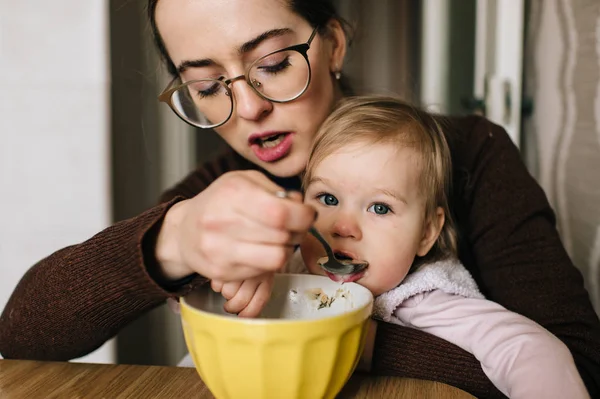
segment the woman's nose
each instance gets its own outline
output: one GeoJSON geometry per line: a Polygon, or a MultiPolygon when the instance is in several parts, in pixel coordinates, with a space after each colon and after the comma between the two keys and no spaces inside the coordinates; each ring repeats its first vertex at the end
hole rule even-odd
{"type": "Polygon", "coordinates": [[[332,225],[332,229],[331,232],[334,238],[350,238],[358,240],[362,239],[362,231],[359,224],[357,219],[351,215],[343,214],[338,214],[332,225]]]}
{"type": "Polygon", "coordinates": [[[273,103],[261,97],[249,86],[245,80],[241,79],[239,81],[232,83],[232,91],[235,98],[234,100],[235,111],[240,118],[256,121],[260,119],[269,113],[270,113],[273,107],[273,103]]]}

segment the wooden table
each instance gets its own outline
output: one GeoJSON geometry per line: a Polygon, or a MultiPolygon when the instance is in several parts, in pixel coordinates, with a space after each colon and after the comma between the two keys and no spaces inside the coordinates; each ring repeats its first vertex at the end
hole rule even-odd
{"type": "MultiPolygon", "coordinates": [[[[0,399],[94,399],[98,398],[115,399],[146,399],[171,398],[208,399],[213,397],[194,369],[169,367],[121,365],[113,365],[13,360],[0,360],[0,399]]],[[[462,390],[443,384],[434,382],[401,378],[375,377],[357,374],[346,385],[339,398],[425,398],[447,399],[474,398],[462,390]]]]}

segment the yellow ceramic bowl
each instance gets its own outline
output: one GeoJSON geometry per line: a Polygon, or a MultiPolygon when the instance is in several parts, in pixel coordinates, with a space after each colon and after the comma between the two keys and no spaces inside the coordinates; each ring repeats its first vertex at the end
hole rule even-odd
{"type": "Polygon", "coordinates": [[[186,343],[200,377],[218,399],[255,399],[334,398],[354,371],[363,349],[367,323],[372,311],[373,298],[369,290],[355,283],[338,284],[323,276],[276,274],[272,298],[260,317],[256,319],[241,318],[226,313],[223,309],[224,300],[221,295],[213,292],[208,285],[192,293],[181,300],[181,317],[186,343]]]}

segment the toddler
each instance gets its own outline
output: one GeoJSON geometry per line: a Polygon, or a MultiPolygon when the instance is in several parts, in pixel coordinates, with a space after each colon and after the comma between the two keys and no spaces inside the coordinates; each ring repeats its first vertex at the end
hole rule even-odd
{"type": "Polygon", "coordinates": [[[390,322],[425,331],[444,339],[473,354],[480,362],[485,373],[498,389],[510,398],[582,398],[589,397],[568,349],[560,340],[536,323],[484,298],[470,274],[458,260],[456,231],[450,211],[451,159],[447,142],[439,124],[431,115],[393,98],[379,97],[357,97],[346,100],[326,121],[316,136],[303,180],[304,201],[317,208],[318,216],[315,225],[339,257],[366,260],[369,264],[367,269],[354,275],[336,276],[322,270],[316,260],[326,255],[319,242],[309,234],[299,248],[303,260],[310,273],[326,275],[337,281],[353,281],[370,289],[375,297],[374,316],[390,322]]]}

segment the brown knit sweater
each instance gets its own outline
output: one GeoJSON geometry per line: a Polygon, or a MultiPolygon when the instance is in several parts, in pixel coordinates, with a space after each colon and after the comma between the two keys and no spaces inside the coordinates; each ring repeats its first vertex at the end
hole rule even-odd
{"type": "MultiPolygon", "coordinates": [[[[559,337],[570,349],[592,396],[597,397],[600,384],[600,322],[592,307],[580,273],[572,264],[561,243],[555,227],[554,215],[542,190],[527,171],[516,148],[502,129],[482,118],[470,117],[444,120],[454,162],[454,188],[452,204],[460,231],[460,258],[473,275],[486,297],[534,320],[559,337]]],[[[62,249],[32,267],[18,284],[0,319],[0,353],[6,358],[66,360],[86,355],[115,335],[129,322],[162,303],[170,296],[182,295],[206,280],[198,277],[183,285],[171,289],[152,278],[155,265],[153,244],[165,213],[174,202],[196,195],[225,171],[254,168],[236,154],[230,153],[196,170],[164,196],[161,204],[134,218],[120,222],[82,243],[62,249]]],[[[474,357],[455,346],[423,332],[381,322],[378,327],[373,363],[373,373],[440,381],[463,389],[479,397],[502,397],[483,373],[479,363],[474,357]]],[[[275,180],[282,185],[295,185],[291,179],[275,180]]]]}

